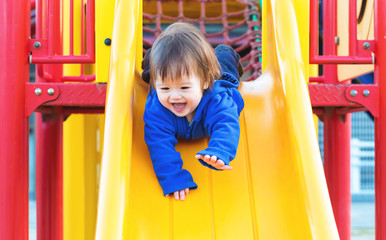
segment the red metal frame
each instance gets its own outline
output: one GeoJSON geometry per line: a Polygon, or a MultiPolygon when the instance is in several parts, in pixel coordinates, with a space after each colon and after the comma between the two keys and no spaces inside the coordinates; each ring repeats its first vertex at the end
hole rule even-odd
{"type": "Polygon", "coordinates": [[[11,239],[18,240],[27,239],[29,227],[28,222],[28,150],[28,119],[24,112],[25,98],[25,83],[29,81],[28,48],[26,48],[30,34],[30,4],[29,0],[14,0],[10,1],[0,1],[0,30],[1,34],[0,41],[0,46],[2,46],[0,57],[0,129],[0,239],[11,239]]]}
{"type": "MultiPolygon", "coordinates": [[[[55,240],[63,238],[62,167],[62,124],[65,115],[73,113],[100,113],[104,111],[106,84],[82,83],[75,84],[61,83],[65,81],[80,81],[87,82],[95,80],[95,75],[85,76],[82,68],[80,76],[63,76],[62,63],[89,63],[95,61],[94,36],[94,0],[87,0],[87,16],[80,16],[83,20],[87,18],[87,33],[80,38],[87,38],[86,45],[81,48],[81,55],[74,55],[73,42],[70,40],[70,54],[65,57],[62,53],[61,1],[35,0],[8,0],[0,2],[1,13],[0,32],[4,32],[7,38],[0,38],[0,45],[5,47],[0,59],[1,106],[0,111],[0,192],[4,197],[0,198],[0,239],[26,239],[28,235],[28,115],[34,111],[38,111],[37,116],[36,148],[37,194],[37,231],[38,239],[51,239],[55,240]],[[29,41],[30,29],[30,10],[36,6],[36,39],[29,41]],[[28,56],[32,63],[37,63],[37,83],[28,83],[28,56]],[[40,49],[33,46],[36,40],[41,43],[40,49]],[[46,90],[53,88],[55,92],[50,96],[46,90]],[[43,91],[39,96],[35,91],[38,87],[43,91]]],[[[357,40],[356,31],[356,0],[350,0],[349,43],[349,56],[337,56],[334,38],[336,34],[336,0],[323,0],[324,36],[323,56],[318,56],[318,0],[311,0],[310,9],[311,13],[310,24],[311,43],[310,50],[310,63],[324,64],[324,75],[311,79],[322,84],[309,84],[310,97],[314,110],[324,122],[325,150],[325,172],[336,221],[341,239],[350,239],[350,156],[351,118],[349,113],[369,109],[375,117],[375,146],[376,240],[386,239],[386,148],[382,147],[386,145],[386,96],[382,93],[386,91],[386,84],[378,79],[386,79],[386,15],[386,1],[375,0],[375,40],[369,42],[371,46],[368,50],[362,47],[364,41],[357,40]],[[375,52],[375,85],[353,85],[348,82],[338,84],[336,63],[374,63],[371,52],[375,52]],[[365,89],[371,91],[369,96],[362,95],[365,89]],[[357,95],[351,94],[351,90],[357,90],[357,95]]],[[[73,35],[73,22],[70,22],[70,39],[73,35]]],[[[73,7],[69,15],[73,16],[73,7]]]]}
{"type": "MultiPolygon", "coordinates": [[[[386,84],[379,79],[386,79],[386,38],[386,18],[384,14],[386,7],[385,1],[375,0],[375,41],[368,41],[371,47],[367,49],[362,48],[364,41],[357,41],[356,0],[350,0],[349,15],[349,56],[337,56],[334,38],[336,34],[336,0],[328,1],[323,1],[323,23],[324,55],[319,57],[317,53],[318,39],[318,5],[317,0],[311,0],[310,9],[311,13],[310,24],[311,39],[310,44],[310,63],[323,64],[329,64],[324,66],[324,75],[314,78],[309,78],[312,82],[338,84],[335,64],[343,63],[347,64],[354,63],[375,63],[375,70],[374,85],[343,85],[329,86],[329,90],[338,91],[338,94],[334,93],[326,100],[331,100],[333,108],[328,108],[324,111],[317,110],[323,117],[325,125],[324,133],[325,147],[325,172],[336,221],[341,239],[350,239],[350,206],[351,202],[350,185],[350,128],[350,117],[347,113],[359,110],[351,106],[336,108],[344,97],[352,103],[359,103],[372,113],[375,118],[375,174],[376,240],[386,239],[386,209],[385,205],[386,199],[386,151],[384,147],[386,140],[386,128],[384,122],[386,118],[386,98],[381,94],[386,88],[386,84]],[[376,62],[369,53],[375,52],[376,62]],[[364,90],[368,90],[369,95],[364,95],[364,90]]],[[[319,91],[315,85],[310,85],[311,101],[314,97],[315,90],[319,91]]]]}
{"type": "Polygon", "coordinates": [[[319,15],[318,10],[318,0],[310,0],[310,34],[311,38],[310,45],[310,64],[342,64],[340,63],[348,64],[373,64],[373,59],[370,53],[374,50],[373,41],[362,41],[357,39],[357,11],[356,0],[349,0],[349,56],[337,56],[335,40],[337,26],[336,23],[336,7],[337,0],[324,1],[323,13],[324,33],[323,37],[325,45],[331,46],[328,50],[324,49],[323,57],[318,54],[319,33],[318,20],[319,15]],[[370,45],[370,49],[364,49],[363,46],[364,42],[368,42],[370,45]],[[326,28],[329,32],[335,34],[326,34],[326,28]]]}
{"type": "Polygon", "coordinates": [[[375,21],[375,32],[376,54],[374,77],[377,81],[379,85],[379,92],[384,94],[379,94],[379,116],[375,120],[375,211],[376,221],[375,219],[376,237],[377,240],[386,239],[386,147],[386,97],[385,93],[386,89],[386,43],[386,18],[385,14],[386,8],[386,2],[382,0],[376,0],[374,5],[375,21]]]}
{"type": "MultiPolygon", "coordinates": [[[[62,44],[62,21],[53,21],[55,16],[62,16],[62,8],[54,7],[57,5],[63,4],[62,1],[56,1],[52,2],[49,0],[37,0],[36,5],[36,39],[30,39],[29,46],[31,52],[30,61],[32,63],[37,63],[37,75],[46,81],[50,82],[54,81],[52,75],[48,73],[43,63],[51,64],[56,63],[81,63],[80,70],[81,70],[81,74],[77,76],[61,76],[61,82],[90,82],[94,81],[96,77],[95,74],[91,75],[84,75],[84,68],[86,63],[95,63],[95,43],[94,39],[95,29],[95,0],[88,0],[86,6],[86,17],[83,10],[81,13],[81,55],[74,55],[74,42],[73,38],[74,34],[74,24],[73,20],[74,16],[74,1],[70,0],[70,12],[69,55],[63,55],[62,52],[53,51],[53,44],[58,41],[62,44]],[[84,34],[84,22],[86,25],[86,34],[84,34]],[[34,45],[39,42],[38,48],[34,45]],[[84,40],[86,37],[86,43],[84,40]]],[[[81,5],[83,8],[85,2],[82,0],[81,5]]]]}
{"type": "MultiPolygon", "coordinates": [[[[95,30],[95,0],[88,0],[86,6],[86,18],[84,15],[84,11],[81,11],[81,19],[82,23],[86,19],[86,52],[84,55],[84,34],[83,23],[81,26],[81,33],[82,47],[80,55],[74,55],[73,37],[74,31],[74,25],[73,21],[74,13],[74,7],[73,0],[70,0],[70,44],[69,55],[63,55],[62,53],[56,52],[52,46],[53,43],[58,40],[57,36],[62,34],[62,23],[54,21],[55,16],[61,16],[62,8],[57,8],[56,5],[60,5],[62,1],[36,0],[36,5],[37,17],[38,20],[35,28],[44,29],[44,31],[40,30],[39,34],[35,39],[30,39],[31,63],[95,63],[95,42],[94,38],[95,30]],[[48,25],[43,27],[42,22],[43,16],[47,16],[48,25]],[[40,47],[34,47],[34,43],[40,43],[40,47]]],[[[84,1],[81,1],[82,9],[84,5],[84,1]]]]}
{"type": "MultiPolygon", "coordinates": [[[[54,108],[48,113],[36,113],[36,174],[36,200],[37,222],[37,239],[42,240],[46,239],[59,240],[63,239],[63,203],[62,199],[63,189],[62,165],[63,159],[62,151],[63,126],[63,113],[61,107],[54,108]]],[[[47,52],[51,55],[55,54],[61,56],[63,52],[61,18],[62,14],[57,14],[62,12],[61,1],[48,1],[49,4],[42,4],[42,0],[38,0],[36,7],[37,14],[36,27],[36,37],[41,39],[46,38],[48,48],[47,52]]],[[[45,83],[48,79],[42,77],[49,76],[49,82],[60,82],[63,75],[63,68],[62,64],[49,64],[45,65],[37,64],[36,67],[37,71],[36,78],[36,83],[45,83]],[[44,73],[42,76],[39,71],[44,73]]]]}
{"type": "MultiPolygon", "coordinates": [[[[350,114],[338,115],[336,106],[327,108],[322,117],[324,124],[324,169],[330,195],[331,202],[340,238],[341,240],[348,240],[351,236],[351,203],[350,180],[350,150],[351,128],[351,118],[350,114]]],[[[329,64],[323,66],[324,75],[317,80],[322,81],[327,84],[338,84],[337,71],[337,66],[332,64],[346,62],[344,63],[360,62],[357,56],[351,56],[345,57],[337,56],[337,49],[335,43],[335,37],[337,33],[337,9],[336,0],[327,1],[323,1],[323,56],[318,56],[317,52],[318,40],[318,5],[317,1],[311,0],[310,7],[310,32],[311,36],[310,47],[310,63],[323,64],[329,64]]],[[[350,0],[350,16],[353,21],[351,11],[356,10],[356,5],[350,0]]],[[[356,32],[354,36],[350,34],[350,48],[356,41],[356,32]]],[[[350,26],[353,24],[350,20],[350,26]]]]}
{"type": "Polygon", "coordinates": [[[72,109],[78,113],[82,112],[87,113],[103,113],[105,104],[107,85],[108,84],[88,83],[29,83],[26,86],[26,114],[29,115],[35,111],[47,113],[47,108],[64,107],[67,113],[70,113],[72,109]],[[48,94],[49,89],[52,89],[52,95],[48,94]],[[41,94],[36,94],[37,92],[41,94]]]}

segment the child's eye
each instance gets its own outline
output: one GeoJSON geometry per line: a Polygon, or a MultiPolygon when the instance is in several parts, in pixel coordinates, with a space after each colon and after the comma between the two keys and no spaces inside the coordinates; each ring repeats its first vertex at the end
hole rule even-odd
{"type": "Polygon", "coordinates": [[[160,89],[165,91],[170,89],[167,87],[161,87],[160,89]]]}
{"type": "Polygon", "coordinates": [[[191,87],[184,86],[180,88],[183,90],[186,90],[190,88],[191,87]]]}

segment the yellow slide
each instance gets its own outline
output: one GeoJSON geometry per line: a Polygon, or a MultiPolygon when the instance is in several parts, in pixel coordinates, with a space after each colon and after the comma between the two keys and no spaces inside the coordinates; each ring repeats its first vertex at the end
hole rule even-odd
{"type": "Polygon", "coordinates": [[[306,82],[306,64],[301,57],[297,22],[294,9],[295,0],[269,0],[264,4],[265,38],[265,72],[258,80],[242,84],[240,89],[245,101],[245,108],[241,115],[241,136],[236,159],[230,163],[234,170],[223,172],[214,171],[202,166],[194,157],[197,151],[206,147],[207,140],[178,143],[177,148],[184,160],[184,168],[190,171],[199,187],[191,192],[185,201],[178,201],[162,196],[162,191],[155,176],[144,139],[143,122],[142,118],[148,87],[141,79],[139,73],[142,52],[141,23],[142,3],[138,0],[118,0],[116,6],[110,69],[110,78],[106,108],[106,123],[98,211],[96,240],[119,239],[217,239],[221,240],[252,239],[339,239],[329,199],[313,123],[311,107],[306,82]]]}

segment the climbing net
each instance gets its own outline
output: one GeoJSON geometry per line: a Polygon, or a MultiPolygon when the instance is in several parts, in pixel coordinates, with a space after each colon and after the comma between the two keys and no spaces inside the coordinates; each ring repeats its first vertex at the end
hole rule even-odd
{"type": "Polygon", "coordinates": [[[257,78],[261,73],[261,30],[260,9],[254,0],[191,0],[187,1],[179,0],[143,0],[143,17],[144,51],[151,46],[160,33],[171,23],[176,22],[188,22],[198,27],[214,48],[219,44],[225,44],[231,46],[240,54],[243,67],[245,73],[242,80],[249,81],[257,78]]]}

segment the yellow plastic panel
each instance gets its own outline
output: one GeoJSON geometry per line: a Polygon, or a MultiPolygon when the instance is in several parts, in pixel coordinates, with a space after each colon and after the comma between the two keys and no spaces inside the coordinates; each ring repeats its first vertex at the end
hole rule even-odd
{"type": "Polygon", "coordinates": [[[96,213],[97,207],[96,176],[97,172],[96,163],[100,157],[96,148],[96,141],[97,117],[94,115],[78,115],[72,115],[64,122],[63,145],[63,153],[64,151],[63,163],[63,239],[68,240],[77,240],[75,239],[89,240],[94,239],[95,231],[96,213]]]}
{"type": "Polygon", "coordinates": [[[63,239],[67,240],[72,239],[85,239],[85,216],[84,212],[85,206],[85,193],[84,189],[85,187],[83,182],[85,170],[84,165],[85,152],[84,143],[84,127],[83,123],[84,119],[84,115],[73,115],[64,122],[63,131],[63,239]]]}
{"type": "MultiPolygon", "coordinates": [[[[97,128],[95,115],[72,115],[64,122],[63,129],[63,240],[89,240],[94,239],[97,207],[96,174],[96,163],[100,158],[96,148],[96,136],[97,128]]],[[[78,55],[81,54],[81,19],[82,1],[74,0],[74,31],[73,36],[74,54],[78,55]]],[[[70,19],[70,0],[63,1],[63,50],[64,54],[69,54],[70,19]]],[[[79,76],[81,69],[79,64],[63,64],[63,72],[65,76],[79,76]]],[[[90,75],[95,72],[93,64],[87,64],[84,69],[85,75],[90,75]]]]}
{"type": "Polygon", "coordinates": [[[112,39],[112,31],[113,27],[114,15],[115,6],[114,1],[108,0],[98,0],[94,2],[96,7],[95,12],[95,23],[96,33],[95,37],[96,57],[96,78],[98,82],[107,82],[108,78],[110,59],[110,54],[111,46],[107,46],[105,43],[106,38],[112,39]]]}
{"type": "MultiPolygon", "coordinates": [[[[349,7],[349,0],[337,0],[338,25],[337,30],[337,34],[339,37],[339,44],[337,48],[338,55],[343,56],[347,56],[349,51],[348,38],[348,19],[349,15],[348,11],[349,7]]],[[[374,0],[367,0],[366,6],[362,21],[357,25],[357,36],[358,40],[374,40],[374,0]]],[[[339,81],[343,81],[354,78],[361,75],[369,72],[374,71],[374,64],[349,64],[347,65],[338,65],[338,77],[339,81]]],[[[358,16],[360,9],[361,5],[364,0],[357,0],[357,8],[358,16]]]]}
{"type": "Polygon", "coordinates": [[[197,190],[192,190],[185,201],[178,201],[162,196],[162,191],[156,179],[144,140],[143,123],[142,119],[148,88],[147,84],[142,81],[134,67],[139,46],[136,40],[141,31],[135,26],[137,1],[121,0],[117,4],[114,32],[118,42],[113,41],[112,56],[108,94],[105,141],[96,239],[236,239],[339,239],[333,216],[313,125],[312,112],[306,82],[306,64],[303,60],[300,49],[298,29],[294,7],[299,1],[271,0],[264,3],[266,9],[264,19],[265,24],[266,66],[262,77],[252,82],[242,84],[240,89],[245,101],[245,108],[240,117],[241,129],[241,136],[236,159],[231,163],[233,170],[226,172],[213,171],[201,165],[194,157],[196,152],[207,146],[207,140],[188,142],[180,142],[177,146],[184,160],[184,168],[190,171],[199,186],[197,190]]]}

